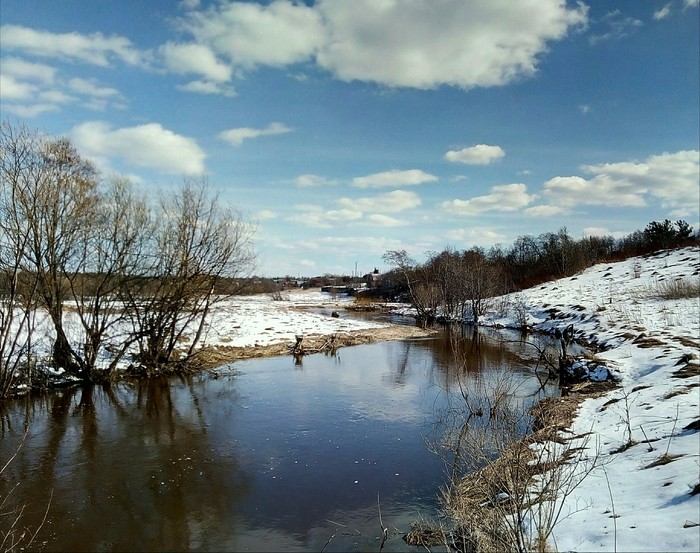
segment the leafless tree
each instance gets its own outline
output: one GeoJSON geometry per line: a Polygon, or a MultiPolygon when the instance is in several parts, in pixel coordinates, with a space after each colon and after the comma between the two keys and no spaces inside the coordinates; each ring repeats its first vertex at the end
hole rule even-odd
{"type": "Polygon", "coordinates": [[[29,362],[31,351],[31,341],[34,319],[37,281],[32,273],[24,270],[23,255],[29,244],[30,235],[26,225],[15,208],[15,194],[22,182],[24,173],[32,167],[37,137],[24,127],[15,127],[4,121],[0,127],[0,399],[7,396],[18,378],[29,376],[29,362]]]}
{"type": "Polygon", "coordinates": [[[436,316],[438,307],[441,299],[438,287],[432,280],[430,272],[423,266],[418,265],[408,254],[405,250],[393,250],[385,253],[383,258],[385,262],[396,267],[404,279],[413,305],[417,312],[417,317],[420,321],[427,322],[434,320],[436,316]]]}
{"type": "MultiPolygon", "coordinates": [[[[67,139],[50,139],[34,135],[23,167],[13,184],[10,220],[14,221],[22,236],[26,234],[27,239],[22,252],[22,269],[35,276],[37,296],[41,305],[51,318],[55,332],[53,351],[53,363],[80,377],[85,375],[65,331],[63,318],[65,301],[69,298],[70,290],[66,278],[66,274],[75,274],[81,270],[77,256],[84,229],[91,225],[97,198],[97,172],[91,164],[82,158],[67,139]]],[[[2,136],[9,136],[12,132],[6,131],[2,136]]],[[[30,135],[22,130],[21,135],[30,135]]]]}
{"type": "Polygon", "coordinates": [[[131,343],[128,333],[123,330],[119,331],[120,325],[128,318],[122,302],[121,291],[131,287],[143,262],[147,238],[152,225],[146,200],[135,192],[130,182],[123,177],[115,176],[100,190],[99,201],[96,205],[90,225],[83,228],[81,239],[77,241],[76,264],[80,271],[65,273],[69,284],[72,302],[84,334],[83,346],[74,352],[77,360],[92,381],[108,378],[111,372],[127,351],[131,343]],[[105,349],[109,349],[111,360],[104,368],[98,365],[98,359],[105,349]]]}
{"type": "Polygon", "coordinates": [[[147,371],[190,360],[202,338],[212,306],[239,290],[238,279],[249,274],[253,267],[255,256],[252,247],[253,228],[248,225],[239,212],[221,204],[217,196],[210,192],[207,179],[203,177],[199,179],[185,179],[176,193],[161,197],[157,220],[150,246],[150,254],[144,258],[145,264],[137,283],[123,290],[123,295],[133,322],[140,363],[147,371]],[[188,345],[186,349],[178,349],[178,345],[187,337],[188,345]]]}

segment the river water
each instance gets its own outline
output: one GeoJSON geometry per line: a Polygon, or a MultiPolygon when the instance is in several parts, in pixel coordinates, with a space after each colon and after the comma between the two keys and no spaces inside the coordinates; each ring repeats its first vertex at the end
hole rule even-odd
{"type": "MultiPolygon", "coordinates": [[[[541,387],[532,370],[533,349],[512,335],[468,330],[461,341],[457,364],[447,332],[432,339],[387,342],[339,349],[335,355],[315,353],[296,362],[292,356],[238,362],[191,377],[117,383],[107,387],[65,389],[10,402],[1,409],[2,465],[22,445],[0,478],[0,497],[11,507],[26,506],[20,522],[35,529],[50,502],[47,520],[32,548],[48,551],[377,551],[415,551],[400,538],[414,520],[439,516],[438,492],[448,481],[450,455],[436,447],[444,430],[445,414],[460,402],[458,381],[467,386],[508,373],[518,381],[517,397],[529,402],[558,391],[554,386],[541,387]],[[379,513],[390,538],[382,544],[379,513]]],[[[8,516],[3,516],[2,531],[8,527],[8,516]]]]}

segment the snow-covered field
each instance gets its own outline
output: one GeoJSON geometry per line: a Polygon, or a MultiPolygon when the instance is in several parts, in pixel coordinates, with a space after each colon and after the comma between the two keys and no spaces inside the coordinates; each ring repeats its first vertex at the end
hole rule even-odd
{"type": "MultiPolygon", "coordinates": [[[[700,248],[694,247],[629,259],[622,262],[596,265],[572,277],[550,282],[512,296],[510,303],[521,307],[505,315],[491,314],[483,324],[516,325],[516,317],[539,330],[562,329],[573,322],[577,337],[596,344],[603,350],[595,356],[610,368],[621,387],[601,397],[585,399],[567,437],[589,434],[586,456],[592,458],[599,454],[598,466],[565,501],[562,517],[555,529],[555,545],[559,551],[700,551],[700,432],[700,297],[681,299],[661,299],[659,292],[671,283],[680,282],[697,285],[700,280],[700,248]],[[618,452],[622,446],[630,442],[636,444],[618,452]]],[[[572,446],[584,445],[585,438],[573,439],[572,446]]]]}
{"type": "Polygon", "coordinates": [[[284,342],[294,342],[296,335],[330,334],[388,326],[380,323],[340,317],[334,318],[328,314],[299,308],[306,307],[343,312],[343,307],[353,303],[353,298],[346,296],[334,297],[317,289],[312,290],[295,290],[281,293],[282,300],[276,300],[270,295],[239,296],[221,304],[212,314],[205,339],[205,345],[214,346],[220,345],[238,347],[257,345],[263,346],[284,342]]]}

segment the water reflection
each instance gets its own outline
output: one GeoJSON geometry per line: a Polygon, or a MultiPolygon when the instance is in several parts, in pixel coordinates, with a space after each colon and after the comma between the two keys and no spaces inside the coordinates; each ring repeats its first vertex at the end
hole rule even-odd
{"type": "MultiPolygon", "coordinates": [[[[290,357],[250,360],[191,378],[153,380],[65,390],[12,402],[2,412],[3,463],[21,440],[25,423],[30,429],[26,442],[0,482],[1,498],[17,482],[16,500],[27,505],[25,521],[41,519],[50,490],[55,490],[49,520],[42,536],[50,551],[167,550],[363,550],[380,548],[377,496],[381,495],[383,524],[406,531],[414,518],[435,513],[438,492],[455,464],[448,453],[452,434],[448,421],[461,425],[468,416],[461,387],[479,390],[477,383],[506,371],[519,375],[518,395],[530,394],[540,386],[522,366],[528,356],[488,333],[472,334],[467,329],[458,342],[448,332],[435,339],[381,343],[338,350],[335,355],[316,354],[304,357],[300,366],[290,357]],[[436,443],[449,446],[436,456],[436,443]],[[457,364],[451,349],[458,347],[457,364]]],[[[385,545],[383,551],[410,551],[396,531],[385,545]]]]}

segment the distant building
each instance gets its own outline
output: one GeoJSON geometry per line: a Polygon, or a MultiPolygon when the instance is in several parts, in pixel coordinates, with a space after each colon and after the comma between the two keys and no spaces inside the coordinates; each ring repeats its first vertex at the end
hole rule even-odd
{"type": "Polygon", "coordinates": [[[372,273],[365,274],[362,278],[363,282],[366,284],[367,288],[373,288],[379,285],[382,279],[382,276],[376,267],[372,273]]]}

